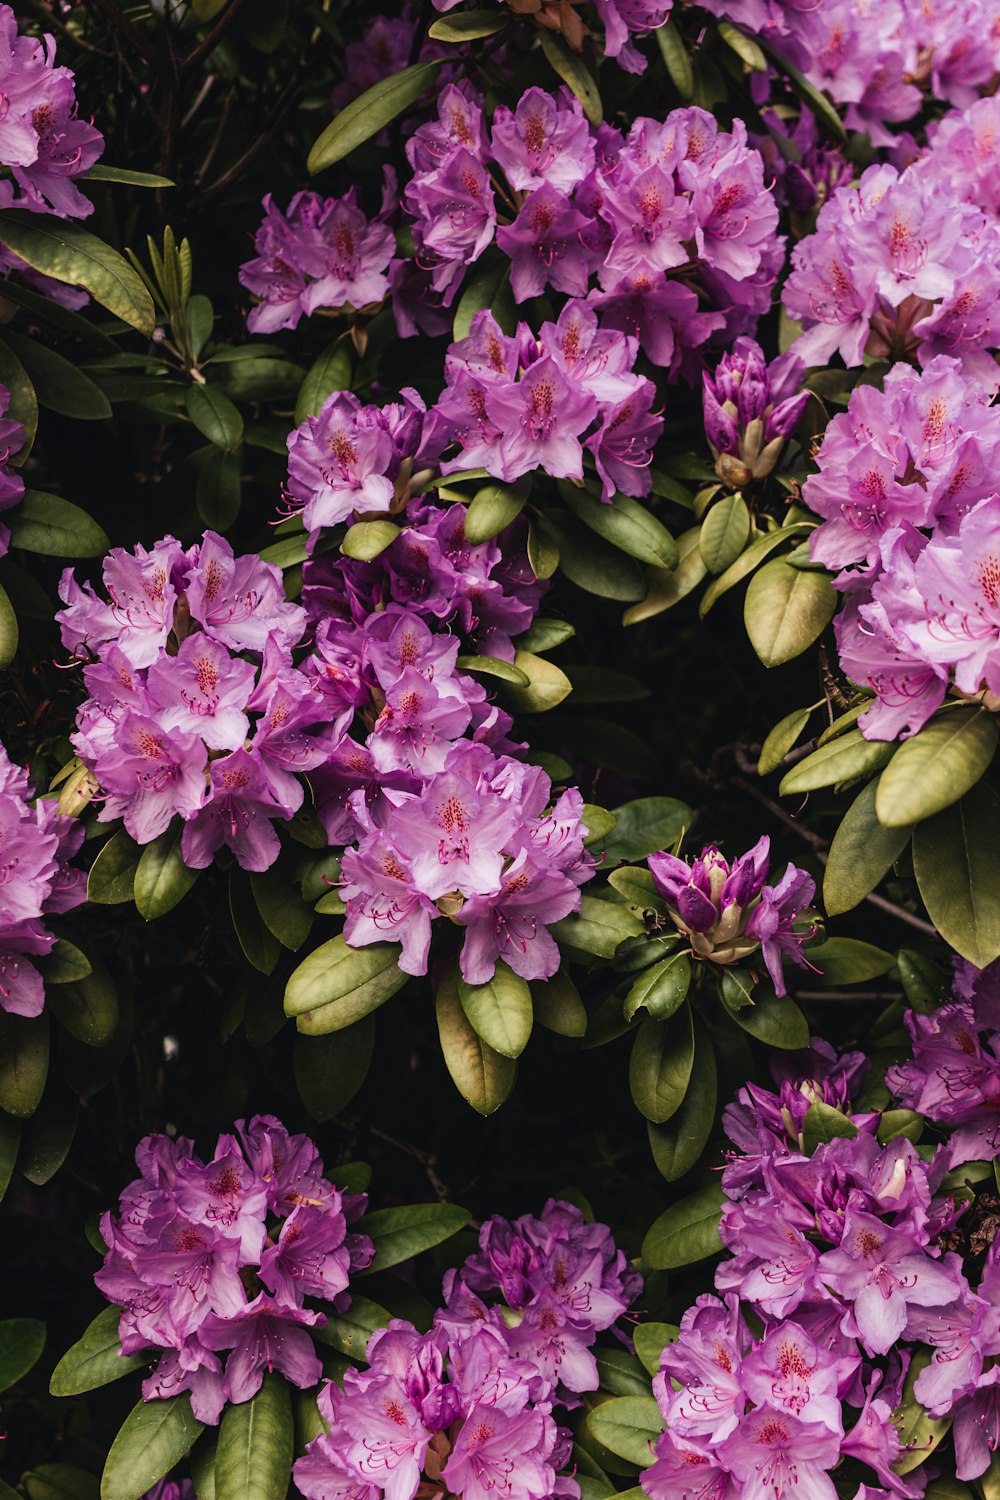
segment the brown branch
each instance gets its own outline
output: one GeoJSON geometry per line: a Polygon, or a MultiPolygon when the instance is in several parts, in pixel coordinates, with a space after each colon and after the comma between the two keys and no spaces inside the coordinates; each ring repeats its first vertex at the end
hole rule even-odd
{"type": "Polygon", "coordinates": [[[184,74],[204,60],[217,46],[247,3],[247,0],[232,0],[203,41],[199,44],[179,62],[179,72],[184,74]]]}
{"type": "Polygon", "coordinates": [[[217,196],[241,175],[279,131],[295,102],[304,70],[304,64],[300,64],[279,97],[270,119],[260,131],[249,148],[223,173],[200,194],[200,201],[208,202],[217,196]]]}

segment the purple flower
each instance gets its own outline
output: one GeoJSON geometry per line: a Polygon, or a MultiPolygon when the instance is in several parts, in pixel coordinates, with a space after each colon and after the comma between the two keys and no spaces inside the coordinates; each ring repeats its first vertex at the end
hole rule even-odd
{"type": "Polygon", "coordinates": [[[737,339],[731,354],[723,355],[713,377],[703,372],[703,410],[707,434],[720,478],[738,487],[771,473],[787,438],[796,427],[810,396],[807,391],[796,392],[805,368],[795,355],[783,355],[768,366],[760,346],[750,338],[737,339]]]}
{"type": "Polygon", "coordinates": [[[745,1417],[737,1429],[720,1445],[719,1457],[742,1484],[745,1500],[834,1500],[837,1493],[828,1471],[838,1462],[840,1455],[840,1435],[822,1423],[804,1422],[786,1412],[763,1404],[745,1417]]]}
{"type": "Polygon", "coordinates": [[[487,389],[485,411],[500,433],[497,459],[486,467],[507,483],[539,467],[555,477],[583,478],[581,435],[596,415],[596,402],[592,396],[570,382],[553,360],[544,356],[528,367],[519,382],[487,389]]]}
{"type": "Polygon", "coordinates": [[[549,867],[522,849],[503,873],[498,891],[473,895],[462,908],[458,919],[467,930],[460,960],[464,979],[471,984],[482,984],[492,977],[497,959],[504,960],[514,972],[529,980],[550,978],[560,966],[558,946],[547,930],[547,926],[579,909],[581,899],[576,884],[560,871],[549,867]]]}
{"type": "Polygon", "coordinates": [[[803,926],[802,915],[811,905],[815,895],[815,882],[807,873],[789,864],[777,885],[766,885],[761,888],[759,901],[750,914],[745,930],[747,937],[759,940],[763,958],[777,993],[782,996],[785,992],[781,961],[787,956],[800,966],[809,963],[802,954],[803,944],[817,931],[814,924],[803,926]]]}
{"type": "Polygon", "coordinates": [[[296,805],[278,803],[258,757],[241,747],[220,759],[213,761],[209,769],[209,787],[203,803],[185,824],[182,839],[182,853],[185,864],[193,868],[203,868],[211,863],[216,851],[224,845],[232,849],[241,867],[251,871],[264,871],[272,865],[279,852],[281,843],[273,826],[275,818],[288,818],[296,811],[305,793],[299,784],[296,805]]]}
{"type": "Polygon", "coordinates": [[[496,236],[497,246],[512,259],[511,284],[517,302],[541,295],[547,285],[573,296],[586,295],[593,257],[585,248],[581,236],[589,221],[561,191],[546,181],[526,196],[512,225],[500,227],[496,236]]]}
{"type": "Polygon", "coordinates": [[[587,176],[594,166],[595,152],[591,131],[578,100],[563,89],[556,98],[537,87],[523,91],[514,112],[504,105],[498,105],[493,118],[491,140],[492,157],[502,168],[511,186],[518,191],[530,191],[548,183],[561,193],[569,193],[587,176]]]}
{"type": "Polygon", "coordinates": [[[194,816],[204,804],[206,752],[200,737],[188,732],[163,730],[154,718],[129,709],[115,729],[113,739],[99,756],[91,754],[91,743],[82,731],[71,739],[83,761],[100,767],[99,782],[106,796],[98,820],[110,821],[121,816],[130,835],[140,843],[147,844],[164,832],[176,812],[186,819],[194,816]]]}

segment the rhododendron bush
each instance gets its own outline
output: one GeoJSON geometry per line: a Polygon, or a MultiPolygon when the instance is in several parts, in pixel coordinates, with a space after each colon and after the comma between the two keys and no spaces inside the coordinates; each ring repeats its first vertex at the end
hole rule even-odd
{"type": "Polygon", "coordinates": [[[29,0],[0,7],[0,1177],[5,1300],[0,1315],[0,1500],[146,1500],[1000,1500],[1000,104],[1000,0],[385,0],[29,0]]]}

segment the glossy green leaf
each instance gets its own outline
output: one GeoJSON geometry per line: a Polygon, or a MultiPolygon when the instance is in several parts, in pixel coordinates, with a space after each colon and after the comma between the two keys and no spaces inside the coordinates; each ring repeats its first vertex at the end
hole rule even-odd
{"type": "Polygon", "coordinates": [[[345,340],[338,339],[327,346],[312,365],[301,384],[295,404],[294,421],[296,426],[300,425],[310,416],[318,415],[324,403],[332,393],[349,389],[352,376],[352,363],[349,345],[345,340]]]}
{"type": "Polygon", "coordinates": [[[531,992],[526,981],[515,974],[502,961],[498,961],[493,978],[483,984],[471,985],[460,978],[458,984],[462,1008],[477,1034],[495,1051],[508,1058],[517,1058],[524,1049],[531,1034],[533,1017],[531,992]]]}
{"type": "Polygon", "coordinates": [[[530,686],[530,680],[527,673],[507,662],[493,657],[477,655],[467,655],[456,658],[456,666],[459,670],[484,675],[516,687],[526,688],[530,686]]]}
{"type": "Polygon", "coordinates": [[[555,573],[560,561],[560,550],[558,540],[549,526],[540,518],[529,519],[527,547],[529,565],[537,580],[547,580],[555,573]]]}
{"type": "Polygon", "coordinates": [[[732,494],[717,500],[708,511],[702,523],[699,535],[699,547],[708,571],[714,574],[722,574],[743,551],[750,533],[750,517],[748,508],[741,494],[732,494]]]}
{"type": "Polygon", "coordinates": [[[293,1069],[300,1098],[315,1120],[322,1124],[332,1119],[350,1103],[367,1076],[374,1048],[375,1034],[374,1016],[366,1016],[346,1029],[318,1036],[296,1035],[293,1048],[293,1069]]]}
{"type": "Polygon", "coordinates": [[[284,1003],[286,1015],[295,1017],[300,1031],[313,1035],[342,1030],[381,1006],[407,982],[408,976],[398,969],[399,947],[394,944],[381,943],[362,948],[351,948],[340,934],[315,950],[294,970],[286,986],[284,1003]]]}
{"type": "Polygon", "coordinates": [[[16,614],[6,590],[0,584],[0,672],[9,666],[16,654],[19,641],[19,628],[16,614]]]}
{"type": "Polygon", "coordinates": [[[229,888],[229,909],[237,939],[247,961],[262,974],[269,976],[274,970],[281,955],[281,946],[261,917],[251,889],[248,875],[234,866],[230,871],[229,888]]]}
{"type": "Polygon", "coordinates": [[[598,1370],[601,1390],[610,1392],[613,1396],[649,1396],[649,1379],[639,1360],[624,1348],[598,1345],[593,1351],[598,1370]]]}
{"type": "Polygon", "coordinates": [[[310,174],[314,175],[346,157],[357,147],[373,137],[419,99],[434,83],[441,60],[437,59],[410,66],[375,84],[341,110],[316,141],[309,153],[307,165],[310,174]]]}
{"type": "Polygon", "coordinates": [[[630,1061],[629,1080],[633,1101],[647,1120],[661,1124],[677,1113],[683,1101],[693,1069],[695,1048],[692,1013],[686,1004],[668,1022],[649,1018],[643,1021],[634,1042],[630,1061]]]}
{"type": "Polygon", "coordinates": [[[892,742],[866,740],[858,729],[853,729],[817,749],[790,769],[780,783],[779,793],[783,796],[809,791],[852,780],[883,768],[891,759],[897,748],[892,742]]]}
{"type": "Polygon", "coordinates": [[[587,803],[583,807],[582,822],[586,831],[584,841],[585,845],[603,848],[615,824],[615,815],[603,807],[587,803]]]}
{"type": "Polygon", "coordinates": [[[952,1424],[952,1417],[932,1418],[916,1398],[914,1388],[919,1375],[931,1362],[933,1352],[929,1349],[918,1349],[911,1359],[900,1405],[891,1417],[899,1435],[902,1451],[891,1467],[895,1474],[902,1476],[911,1472],[925,1461],[935,1450],[948,1432],[952,1424]]]}
{"type": "Polygon", "coordinates": [[[297,396],[303,379],[303,369],[288,359],[254,356],[251,351],[240,349],[233,351],[237,358],[217,366],[206,363],[206,373],[210,374],[212,385],[221,388],[233,401],[277,401],[297,396]]]}
{"type": "Polygon", "coordinates": [[[626,908],[583,894],[580,911],[551,925],[549,930],[557,941],[581,952],[608,959],[613,958],[619,944],[629,937],[644,934],[643,921],[626,908]]]}
{"type": "Polygon", "coordinates": [[[829,849],[823,884],[823,899],[828,914],[834,916],[853,909],[876,887],[908,845],[911,834],[911,827],[885,828],[876,816],[876,801],[879,783],[878,777],[863,788],[840,823],[829,849]]]}
{"type": "Polygon", "coordinates": [[[812,1104],[807,1112],[802,1129],[803,1148],[806,1154],[811,1155],[818,1145],[827,1143],[838,1138],[854,1138],[858,1133],[858,1127],[843,1112],[818,1099],[812,1104]]]}
{"type": "Polygon", "coordinates": [[[694,1061],[684,1098],[678,1110],[665,1124],[646,1123],[652,1155],[658,1170],[667,1181],[678,1181],[699,1161],[714,1127],[717,1098],[717,1069],[714,1048],[708,1030],[696,1022],[694,1061]]]}
{"type": "MultiPolygon", "coordinates": [[[[667,913],[667,903],[657,890],[651,871],[644,867],[624,866],[608,872],[608,884],[625,897],[631,905],[642,911],[650,910],[661,917],[667,913]]],[[[667,927],[664,933],[657,934],[660,938],[671,935],[667,927]]]]}
{"type": "Polygon", "coordinates": [[[148,1366],[150,1354],[122,1355],[118,1333],[121,1310],[117,1307],[106,1307],[92,1322],[81,1337],[62,1357],[52,1373],[49,1389],[52,1395],[62,1397],[77,1395],[106,1385],[133,1371],[148,1366]]]}
{"type": "Polygon", "coordinates": [[[772,986],[765,983],[755,987],[752,1003],[737,1006],[731,1002],[724,989],[722,993],[723,1004],[736,1023],[749,1034],[765,1044],[784,1050],[796,1050],[809,1046],[809,1026],[801,1010],[789,996],[777,996],[772,986]]]}
{"type": "Polygon", "coordinates": [[[546,525],[555,543],[560,571],[579,588],[598,597],[629,603],[643,599],[647,590],[643,570],[638,561],[607,542],[567,511],[547,512],[546,525]]]}
{"type": "Polygon", "coordinates": [[[61,558],[83,558],[100,556],[107,552],[110,544],[104,530],[76,504],[53,495],[35,490],[26,490],[19,504],[8,518],[12,546],[34,553],[61,558]]]}
{"type": "MultiPolygon", "coordinates": [[[[32,383],[24,368],[13,352],[4,341],[0,338],[0,381],[9,388],[10,396],[6,417],[19,421],[24,431],[23,443],[18,452],[11,455],[9,461],[14,468],[21,468],[30,454],[35,438],[38,419],[38,402],[32,383]]],[[[3,290],[6,297],[9,292],[9,278],[3,290]]]]}
{"type": "Polygon", "coordinates": [[[389,520],[359,521],[351,526],[341,542],[340,550],[343,555],[359,561],[370,562],[383,553],[400,536],[400,528],[389,520]]]}
{"type": "Polygon", "coordinates": [[[181,852],[182,824],[172,825],[143,849],[134,875],[133,892],[136,905],[141,915],[148,920],[155,920],[171,910],[181,901],[197,880],[200,872],[185,865],[181,852]]]}
{"type": "Polygon", "coordinates": [[[995,716],[973,707],[950,710],[934,719],[901,745],[880,778],[876,801],[876,811],[879,822],[886,828],[904,828],[945,809],[957,801],[981,778],[992,762],[1000,735],[995,716]]]}
{"type": "Polygon", "coordinates": [[[429,26],[428,35],[433,40],[457,43],[462,43],[491,36],[502,30],[509,22],[508,16],[488,10],[470,10],[440,17],[429,26]]]}
{"type": "Polygon", "coordinates": [[[281,1374],[267,1373],[257,1394],[248,1401],[226,1406],[219,1429],[215,1468],[216,1500],[284,1500],[289,1484],[294,1453],[294,1434],[290,1388],[281,1374]]]}
{"type": "Polygon", "coordinates": [[[192,422],[205,439],[218,448],[231,452],[238,447],[243,437],[243,420],[239,411],[230,399],[216,386],[193,384],[187,390],[185,396],[185,407],[192,422]]]}
{"type": "Polygon", "coordinates": [[[49,1018],[45,1013],[31,1018],[0,1011],[0,1108],[22,1120],[33,1115],[41,1100],[48,1072],[49,1058],[49,1018]]]}
{"type": "Polygon", "coordinates": [[[464,522],[465,535],[472,544],[480,544],[492,539],[518,516],[526,503],[530,488],[524,483],[513,485],[492,481],[477,491],[470,504],[464,522]]]}
{"type": "Polygon", "coordinates": [[[624,612],[621,623],[626,626],[642,622],[672,607],[690,594],[706,576],[707,570],[700,548],[700,527],[694,527],[677,538],[678,562],[672,571],[652,570],[648,577],[648,590],[643,599],[624,612]]]}
{"type": "Polygon", "coordinates": [[[893,954],[866,942],[848,938],[835,937],[808,947],[806,953],[810,966],[817,970],[820,981],[833,987],[866,981],[887,973],[894,965],[895,959],[893,954]]]}
{"type": "Polygon", "coordinates": [[[543,657],[521,650],[516,650],[513,666],[527,678],[527,686],[510,685],[506,690],[506,698],[516,712],[525,713],[547,712],[563,701],[572,690],[571,681],[561,669],[543,657]]]}
{"type": "Polygon", "coordinates": [[[294,887],[284,862],[280,859],[265,872],[250,874],[250,885],[259,914],[272,935],[288,950],[297,951],[310,935],[314,917],[313,910],[294,887]]]}
{"type": "Polygon", "coordinates": [[[808,648],[817,638],[832,618],[839,599],[826,575],[801,571],[790,567],[782,557],[766,563],[753,577],[748,588],[744,608],[744,619],[749,639],[764,666],[771,667],[788,662],[808,648]]]}
{"type": "Polygon", "coordinates": [[[913,834],[913,861],[919,892],[932,922],[949,946],[981,969],[1000,956],[1000,903],[996,898],[1000,885],[1000,796],[982,781],[953,806],[918,825],[913,834]]]}
{"type": "Polygon", "coordinates": [[[78,1040],[88,1046],[103,1047],[110,1042],[117,1028],[119,1017],[119,1003],[116,987],[104,964],[96,958],[91,962],[90,972],[78,980],[60,984],[52,990],[47,1000],[59,1022],[78,1040]]]}
{"type": "Polygon", "coordinates": [[[545,29],[539,29],[538,36],[548,63],[579,101],[590,124],[596,128],[602,123],[603,113],[600,95],[596,81],[577,52],[572,51],[561,34],[545,29]]]}
{"type": "Polygon", "coordinates": [[[149,188],[170,188],[176,186],[173,180],[161,175],[112,166],[103,162],[98,162],[81,174],[79,180],[105,182],[149,188]]]}
{"type": "Polygon", "coordinates": [[[691,826],[694,814],[688,805],[675,798],[655,796],[636,799],[614,809],[615,828],[603,846],[609,865],[617,861],[643,859],[650,853],[671,848],[686,828],[691,826]]]}
{"type": "Polygon", "coordinates": [[[23,1129],[21,1121],[13,1118],[0,1110],[0,1202],[4,1198],[11,1180],[16,1162],[23,1129]]]}
{"type": "Polygon", "coordinates": [[[900,980],[908,1002],[913,1008],[926,1014],[938,1007],[950,985],[950,977],[940,966],[922,954],[910,949],[903,948],[897,951],[896,957],[900,980]]]}
{"type": "Polygon", "coordinates": [[[691,977],[690,959],[686,951],[669,955],[642,972],[632,986],[624,1002],[625,1019],[632,1020],[640,1008],[644,1008],[650,1017],[662,1021],[669,1019],[680,1007],[687,995],[691,977]]]}
{"type": "Polygon", "coordinates": [[[656,29],[655,34],[668,74],[685,104],[693,98],[694,88],[694,75],[689,53],[676,25],[673,20],[668,20],[656,29]]]}
{"type": "Polygon", "coordinates": [[[186,1395],[148,1402],[140,1400],[130,1413],[115,1438],[107,1457],[101,1481],[101,1500],[138,1500],[188,1452],[204,1426],[191,1413],[190,1398],[186,1395]]]}
{"type": "Polygon", "coordinates": [[[657,1219],[646,1234],[642,1248],[642,1259],[652,1268],[664,1270],[675,1269],[696,1263],[722,1250],[718,1229],[724,1197],[720,1181],[714,1181],[670,1207],[657,1219]]]}
{"type": "Polygon", "coordinates": [[[0,1321],[0,1392],[6,1391],[24,1377],[34,1366],[42,1354],[46,1340],[46,1326],[44,1322],[31,1318],[16,1318],[0,1321]]]}
{"type": "Polygon", "coordinates": [[[763,744],[757,766],[758,775],[765,776],[777,769],[788,752],[797,742],[806,726],[814,710],[812,707],[795,710],[781,719],[768,734],[763,744]]]}
{"type": "Polygon", "coordinates": [[[585,1035],[587,1027],[587,1012],[576,986],[564,971],[559,971],[551,979],[544,981],[533,981],[531,985],[534,1019],[541,1025],[559,1035],[577,1038],[585,1035]]]}
{"type": "Polygon", "coordinates": [[[612,1453],[641,1468],[647,1467],[654,1462],[653,1446],[663,1429],[663,1420],[654,1397],[637,1395],[613,1398],[602,1402],[587,1414],[585,1425],[587,1432],[612,1453]]]}
{"type": "Polygon", "coordinates": [[[68,220],[21,210],[9,209],[0,212],[0,240],[31,267],[63,283],[82,287],[101,305],[146,336],[152,335],[155,325],[155,312],[150,294],[141,279],[124,258],[92,234],[68,220]]]}
{"type": "MultiPolygon", "coordinates": [[[[100,1483],[95,1475],[75,1465],[57,1462],[39,1464],[22,1475],[22,1485],[30,1500],[99,1500],[100,1483]]],[[[0,1491],[0,1500],[7,1500],[7,1488],[5,1484],[0,1491]]],[[[11,1489],[8,1495],[16,1497],[17,1492],[11,1489]]]]}
{"type": "Polygon", "coordinates": [[[335,1349],[352,1360],[364,1361],[367,1346],[373,1333],[388,1324],[392,1316],[389,1311],[367,1298],[358,1295],[352,1290],[350,1305],[344,1313],[338,1314],[331,1309],[327,1312],[327,1323],[321,1328],[316,1328],[316,1338],[322,1343],[335,1349]]]}
{"type": "Polygon", "coordinates": [[[568,482],[560,482],[560,494],[570,510],[594,532],[618,549],[641,562],[658,568],[673,569],[679,561],[678,545],[664,526],[640,502],[622,494],[617,494],[609,504],[596,498],[587,491],[568,482]]]}
{"type": "MultiPolygon", "coordinates": [[[[513,300],[509,282],[510,262],[498,252],[495,258],[488,253],[474,265],[457,301],[453,323],[453,338],[456,342],[469,336],[473,316],[485,309],[489,309],[504,332],[513,334],[517,317],[508,318],[508,312],[513,312],[513,300]]],[[[449,475],[448,480],[453,483],[459,476],[449,475]]]]}
{"type": "Polygon", "coordinates": [[[112,416],[112,408],[99,386],[73,362],[36,340],[6,328],[3,341],[11,348],[30,378],[39,404],[48,409],[76,420],[85,421],[105,420],[112,416]]]}
{"type": "Polygon", "coordinates": [[[463,1228],[470,1220],[469,1211],[455,1204],[437,1202],[382,1209],[366,1214],[359,1226],[359,1232],[369,1235],[375,1247],[375,1257],[371,1270],[380,1272],[409,1260],[415,1256],[442,1243],[463,1228]]]}
{"type": "Polygon", "coordinates": [[[750,36],[731,23],[721,20],[718,24],[719,35],[727,46],[731,48],[751,72],[765,72],[768,66],[766,57],[757,42],[750,36]]]}
{"type": "Polygon", "coordinates": [[[575,635],[575,628],[567,621],[539,616],[534,621],[527,631],[517,638],[517,644],[520,649],[534,653],[543,653],[556,648],[575,635]]]}
{"type": "Polygon", "coordinates": [[[642,1322],[634,1329],[633,1342],[637,1355],[649,1374],[655,1375],[660,1367],[660,1358],[663,1348],[676,1341],[680,1331],[677,1325],[659,1322],[642,1322]]]}
{"type": "Polygon", "coordinates": [[[436,1016],[441,1047],[447,1069],[460,1094],[482,1116],[490,1115],[507,1099],[513,1087],[516,1074],[516,1063],[488,1046],[476,1032],[466,1016],[459,995],[457,974],[453,971],[443,977],[437,988],[435,998],[436,1016]]]}
{"type": "Polygon", "coordinates": [[[220,532],[226,532],[238,518],[242,502],[242,486],[239,460],[234,453],[218,448],[209,453],[198,474],[196,490],[196,503],[199,517],[205,526],[220,532]]]}
{"type": "Polygon", "coordinates": [[[810,529],[806,524],[790,524],[756,538],[728,568],[708,586],[699,604],[699,617],[705,617],[720,597],[747,577],[772,553],[792,537],[800,536],[810,529]]]}
{"type": "Polygon", "coordinates": [[[882,1113],[876,1136],[880,1144],[885,1145],[895,1139],[902,1137],[917,1143],[924,1133],[925,1123],[923,1117],[915,1111],[903,1109],[887,1110],[882,1113]]]}

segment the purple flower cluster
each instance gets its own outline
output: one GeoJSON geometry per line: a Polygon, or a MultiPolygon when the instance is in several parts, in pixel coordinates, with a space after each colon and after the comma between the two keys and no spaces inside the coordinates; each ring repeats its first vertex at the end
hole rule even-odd
{"type": "Polygon", "coordinates": [[[577,789],[566,790],[553,803],[551,781],[543,770],[512,758],[506,735],[511,718],[488,702],[483,686],[455,667],[460,644],[456,636],[434,632],[417,613],[392,603],[359,625],[331,616],[316,629],[316,651],[306,668],[324,697],[336,739],[312,778],[317,808],[331,844],[343,844],[341,890],[346,908],[345,939],[357,947],[386,940],[401,941],[400,969],[413,975],[426,973],[432,921],[444,916],[465,930],[460,966],[468,983],[487,982],[500,958],[526,979],[549,978],[559,966],[559,951],[546,926],[580,908],[579,887],[593,872],[583,848],[582,799],[577,789]],[[363,742],[348,733],[357,714],[363,742]]]}
{"type": "Polygon", "coordinates": [[[955,999],[926,1015],[910,1011],[904,1017],[914,1043],[912,1058],[887,1070],[886,1081],[900,1104],[951,1130],[947,1159],[952,1168],[969,1161],[992,1160],[1000,1156],[1000,964],[996,963],[981,972],[959,960],[955,999]]]}
{"type": "Polygon", "coordinates": [[[52,212],[62,217],[81,218],[91,214],[93,206],[73,182],[96,162],[104,147],[103,135],[92,125],[78,119],[73,70],[55,66],[55,41],[49,34],[40,39],[18,33],[15,12],[9,5],[0,4],[0,97],[4,100],[0,125],[0,163],[10,171],[10,177],[0,183],[0,208],[15,206],[34,212],[52,212]]]}
{"type": "Polygon", "coordinates": [[[840,185],[819,211],[816,231],[801,241],[792,252],[792,270],[781,295],[787,312],[802,323],[804,332],[792,348],[810,365],[823,365],[836,350],[848,366],[859,365],[866,353],[877,357],[914,355],[925,365],[940,353],[959,358],[966,369],[988,379],[995,372],[994,349],[1000,309],[1000,219],[973,196],[978,191],[977,173],[953,174],[952,158],[961,152],[962,133],[956,130],[940,157],[933,150],[901,171],[887,164],[869,166],[856,186],[840,185]]]}
{"type": "Polygon", "coordinates": [[[121,1195],[119,1217],[104,1213],[100,1231],[110,1251],[94,1279],[108,1301],[123,1308],[118,1331],[123,1354],[164,1351],[142,1386],[145,1401],[190,1392],[193,1412],[201,1422],[216,1424],[225,1403],[247,1401],[260,1389],[265,1371],[276,1369],[301,1389],[316,1385],[323,1371],[308,1330],[325,1324],[325,1314],[306,1305],[306,1298],[319,1298],[341,1312],[349,1306],[349,1274],[370,1264],[373,1252],[370,1239],[347,1228],[364,1212],[366,1197],[341,1194],[325,1176],[321,1157],[306,1135],[290,1135],[274,1117],[260,1116],[236,1125],[237,1135],[221,1135],[211,1162],[195,1156],[191,1140],[160,1135],[146,1136],[135,1153],[140,1175],[121,1195]]]}
{"type": "Polygon", "coordinates": [[[951,685],[961,695],[994,701],[1000,690],[1000,548],[997,541],[1000,498],[994,493],[996,468],[1000,458],[1000,413],[991,403],[997,375],[988,386],[964,373],[957,361],[939,355],[921,372],[899,363],[887,374],[883,390],[861,385],[852,393],[847,411],[832,418],[816,455],[818,470],[803,486],[803,500],[824,519],[811,538],[811,556],[831,569],[843,569],[835,582],[848,596],[835,624],[841,665],[851,679],[872,689],[876,701],[858,722],[869,738],[889,739],[917,731],[939,707],[951,685]]]}
{"type": "Polygon", "coordinates": [[[480,1250],[444,1277],[445,1310],[438,1317],[450,1327],[485,1325],[503,1331],[512,1354],[534,1366],[543,1383],[544,1395],[566,1406],[578,1405],[577,1394],[599,1388],[599,1373],[592,1349],[598,1333],[613,1327],[641,1292],[642,1280],[615,1245],[607,1225],[586,1221],[579,1209],[563,1200],[548,1200],[540,1217],[525,1215],[513,1221],[494,1215],[480,1227],[480,1250]]]}
{"type": "Polygon", "coordinates": [[[555,1424],[553,1406],[578,1406],[577,1392],[596,1390],[600,1380],[591,1347],[599,1331],[612,1327],[642,1287],[605,1225],[586,1222],[578,1208],[550,1199],[540,1217],[490,1218],[480,1229],[480,1251],[444,1277],[445,1306],[437,1311],[431,1331],[421,1335],[409,1323],[394,1321],[373,1335],[367,1350],[368,1370],[347,1370],[342,1386],[330,1381],[321,1393],[318,1404],[327,1429],[295,1464],[295,1483],[308,1500],[409,1500],[416,1496],[463,1495],[468,1500],[490,1500],[498,1492],[510,1500],[578,1500],[579,1488],[572,1479],[558,1474],[570,1459],[570,1433],[555,1424]]]}
{"type": "Polygon", "coordinates": [[[207,531],[202,542],[186,550],[170,536],[150,548],[113,549],[103,566],[106,601],[66,569],[59,590],[66,607],[57,614],[64,647],[86,663],[82,672],[89,696],[79,711],[73,745],[104,796],[99,821],[122,817],[130,835],[144,845],[164,832],[176,814],[184,821],[182,852],[186,865],[203,869],[226,844],[245,870],[268,869],[280,850],[273,821],[290,818],[303,803],[304,789],[299,775],[326,759],[324,699],[307,676],[294,667],[291,654],[302,633],[305,611],[285,600],[280,570],[252,555],[237,557],[222,537],[207,531]]]}
{"type": "MultiPolygon", "coordinates": [[[[414,173],[404,192],[426,296],[450,306],[467,271],[493,241],[511,260],[511,286],[518,302],[539,295],[546,287],[589,300],[601,311],[604,325],[636,338],[646,353],[675,379],[690,352],[720,329],[730,336],[751,331],[766,308],[783,256],[776,203],[764,180],[763,162],[740,120],[726,133],[707,112],[694,108],[675,110],[662,122],[640,116],[625,137],[611,126],[590,127],[577,100],[565,89],[555,96],[535,87],[526,90],[514,111],[498,106],[489,129],[480,97],[464,84],[442,89],[437,119],[419,127],[406,148],[414,173]]],[[[404,315],[400,332],[414,332],[416,319],[404,315]]]]}
{"type": "Polygon", "coordinates": [[[768,364],[760,345],[747,337],[736,339],[732,351],[722,356],[713,376],[703,371],[703,410],[706,432],[720,478],[736,489],[770,474],[778,460],[787,438],[795,429],[809,399],[809,391],[799,391],[805,366],[795,354],[785,354],[768,364]]]}
{"type": "Polygon", "coordinates": [[[941,1249],[962,1213],[940,1189],[944,1147],[928,1161],[909,1140],[898,1136],[883,1145],[876,1139],[880,1113],[848,1113],[851,1090],[866,1061],[857,1053],[838,1061],[824,1043],[813,1043],[804,1078],[788,1074],[776,1094],[749,1084],[724,1114],[724,1125],[739,1154],[726,1166],[720,1235],[731,1256],[717,1267],[716,1286],[723,1300],[704,1295],[684,1316],[678,1340],[664,1349],[654,1387],[666,1424],[654,1463],[640,1481],[650,1500],[689,1500],[695,1496],[783,1500],[832,1500],[858,1486],[855,1500],[911,1500],[923,1493],[925,1474],[897,1473],[915,1466],[891,1417],[902,1401],[907,1373],[916,1374],[914,1396],[936,1416],[952,1416],[958,1478],[975,1478],[988,1468],[1000,1421],[1000,1399],[995,1360],[1000,1351],[1000,1241],[993,1244],[975,1288],[959,1253],[941,1249]],[[842,1112],[844,1134],[817,1145],[811,1156],[802,1141],[812,1105],[842,1112]],[[920,1346],[930,1351],[925,1369],[911,1363],[920,1346]]]}
{"type": "Polygon", "coordinates": [[[709,846],[692,863],[666,852],[653,853],[646,859],[658,891],[667,903],[668,913],[677,930],[690,942],[692,956],[727,967],[745,961],[759,951],[778,995],[786,994],[781,963],[786,956],[799,965],[807,964],[802,946],[816,931],[815,925],[807,919],[816,885],[809,874],[789,863],[777,884],[766,884],[770,859],[769,838],[764,835],[753,848],[730,865],[717,848],[709,846]]]}
{"type": "Polygon", "coordinates": [[[67,912],[86,900],[86,883],[82,872],[69,865],[84,839],[83,823],[61,815],[55,800],[33,800],[33,789],[26,771],[11,762],[4,747],[0,743],[0,1010],[24,1016],[38,1016],[44,1007],[44,980],[31,959],[49,953],[57,938],[43,926],[41,918],[67,912]]]}
{"type": "Polygon", "coordinates": [[[265,217],[255,237],[256,257],[240,267],[239,281],[259,299],[249,315],[247,325],[251,333],[271,333],[279,329],[296,327],[300,318],[319,310],[334,311],[356,309],[383,302],[389,288],[387,269],[395,250],[395,237],[384,220],[384,212],[370,222],[358,206],[355,187],[340,199],[322,198],[313,192],[297,192],[285,213],[278,210],[269,193],[263,200],[265,217]]]}

